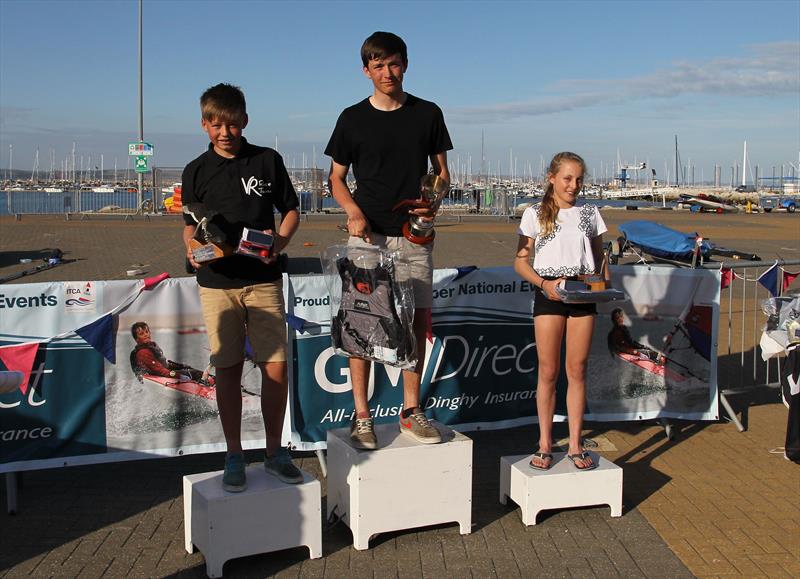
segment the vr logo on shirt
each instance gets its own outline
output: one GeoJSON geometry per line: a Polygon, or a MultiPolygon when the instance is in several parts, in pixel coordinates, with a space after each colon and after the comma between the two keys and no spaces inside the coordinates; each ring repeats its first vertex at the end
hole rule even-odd
{"type": "Polygon", "coordinates": [[[242,176],[241,181],[246,195],[256,194],[260,197],[266,194],[271,194],[271,182],[260,180],[253,176],[252,176],[246,181],[242,176]]]}

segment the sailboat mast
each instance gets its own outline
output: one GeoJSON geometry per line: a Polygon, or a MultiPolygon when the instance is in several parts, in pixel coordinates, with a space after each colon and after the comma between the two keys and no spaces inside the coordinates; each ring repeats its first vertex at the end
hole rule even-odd
{"type": "Polygon", "coordinates": [[[675,183],[676,187],[680,186],[679,172],[678,167],[678,144],[677,135],[675,135],[675,183]]]}
{"type": "Polygon", "coordinates": [[[741,185],[744,186],[746,185],[747,160],[747,145],[745,139],[744,144],[743,152],[742,175],[742,180],[741,185]]]}

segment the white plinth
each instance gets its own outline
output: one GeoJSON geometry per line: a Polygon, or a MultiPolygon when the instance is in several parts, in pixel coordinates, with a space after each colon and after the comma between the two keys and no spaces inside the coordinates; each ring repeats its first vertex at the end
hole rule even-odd
{"type": "Polygon", "coordinates": [[[247,489],[240,493],[229,493],[222,489],[222,471],[183,476],[185,543],[186,550],[191,554],[195,546],[205,556],[208,577],[221,577],[225,561],[239,557],[302,546],[308,546],[311,558],[319,558],[322,554],[321,491],[319,481],[303,471],[304,480],[301,484],[293,485],[284,483],[266,472],[260,462],[247,468],[247,489]]]}
{"type": "Polygon", "coordinates": [[[452,522],[459,523],[461,535],[471,533],[472,440],[440,424],[435,424],[443,436],[443,443],[433,445],[422,444],[400,433],[398,423],[375,426],[379,450],[357,450],[349,445],[349,428],[328,431],[327,441],[328,455],[328,480],[327,513],[341,518],[352,531],[355,549],[368,549],[370,537],[378,533],[452,522]]]}
{"type": "Polygon", "coordinates": [[[579,471],[563,453],[553,453],[553,466],[547,471],[536,470],[528,466],[533,455],[501,456],[500,465],[500,502],[505,505],[508,497],[520,506],[522,520],[525,525],[536,525],[536,515],[543,510],[608,504],[613,518],[622,515],[622,491],[623,473],[622,468],[594,453],[590,453],[593,461],[599,465],[596,469],[588,471],[579,471]]]}

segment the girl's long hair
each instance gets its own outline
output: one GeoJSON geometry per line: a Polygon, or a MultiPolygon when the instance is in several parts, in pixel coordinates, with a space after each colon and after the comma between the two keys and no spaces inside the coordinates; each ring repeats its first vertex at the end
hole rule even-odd
{"type": "Polygon", "coordinates": [[[578,163],[581,167],[583,172],[586,173],[586,168],[585,161],[577,154],[570,152],[560,152],[553,157],[549,165],[547,174],[548,179],[539,214],[539,223],[542,236],[547,236],[553,232],[557,218],[559,209],[555,201],[553,191],[553,184],[549,182],[549,177],[555,176],[558,172],[562,163],[566,161],[570,161],[578,163]]]}

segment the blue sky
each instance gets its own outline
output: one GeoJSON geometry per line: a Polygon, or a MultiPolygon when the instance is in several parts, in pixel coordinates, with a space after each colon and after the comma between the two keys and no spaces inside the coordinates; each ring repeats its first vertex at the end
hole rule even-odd
{"type": "MultiPolygon", "coordinates": [[[[341,109],[371,94],[371,85],[361,72],[360,43],[375,29],[401,34],[409,46],[409,66],[404,85],[407,91],[441,105],[456,149],[450,155],[452,171],[471,162],[474,174],[480,169],[481,133],[492,172],[538,172],[541,160],[562,149],[581,153],[597,175],[616,162],[648,161],[663,180],[673,164],[674,137],[678,136],[681,161],[695,166],[695,178],[712,179],[714,163],[722,166],[722,182],[730,182],[731,165],[741,163],[743,141],[747,140],[751,164],[770,176],[774,167],[797,165],[800,142],[800,1],[480,2],[307,2],[144,0],[144,138],[155,145],[155,165],[180,167],[203,151],[207,141],[200,129],[198,99],[203,89],[222,81],[240,85],[247,95],[250,124],[244,132],[251,142],[278,147],[289,165],[311,164],[315,148],[317,166],[327,167],[329,161],[322,153],[341,109]]],[[[137,137],[137,2],[0,0],[0,167],[7,168],[13,144],[13,168],[30,170],[38,146],[41,171],[48,171],[52,150],[58,167],[76,142],[76,154],[109,171],[127,164],[127,143],[137,137]]]]}

